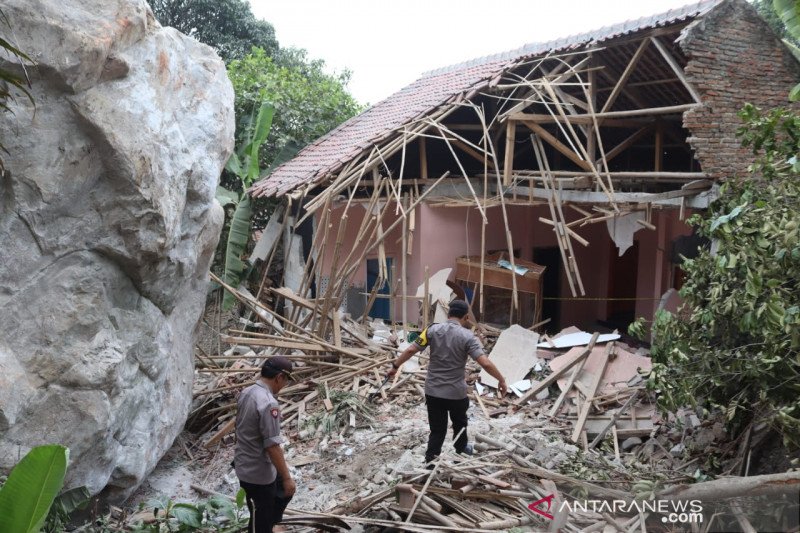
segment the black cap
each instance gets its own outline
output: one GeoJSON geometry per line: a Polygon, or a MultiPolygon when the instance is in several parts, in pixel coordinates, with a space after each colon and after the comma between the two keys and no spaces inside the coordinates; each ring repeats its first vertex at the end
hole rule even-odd
{"type": "Polygon", "coordinates": [[[454,316],[460,318],[467,314],[469,308],[467,303],[464,300],[457,299],[450,301],[448,316],[454,316]]]}
{"type": "Polygon", "coordinates": [[[291,373],[293,366],[292,362],[284,356],[274,356],[267,359],[262,366],[261,375],[265,377],[274,377],[279,373],[284,373],[288,378],[292,379],[293,377],[291,373]]]}

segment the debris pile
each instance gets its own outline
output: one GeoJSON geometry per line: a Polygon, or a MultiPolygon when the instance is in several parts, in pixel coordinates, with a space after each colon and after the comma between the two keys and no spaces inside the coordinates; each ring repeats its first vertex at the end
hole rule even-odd
{"type": "MultiPolygon", "coordinates": [[[[221,356],[199,355],[196,370],[206,378],[197,378],[195,422],[205,454],[232,449],[236,391],[251,383],[265,357],[278,353],[294,360],[296,381],[281,392],[283,431],[290,438],[285,454],[300,488],[287,514],[288,522],[333,530],[344,525],[380,528],[393,527],[409,531],[492,531],[522,528],[576,531],[643,531],[660,520],[662,515],[632,503],[667,498],[704,484],[687,485],[702,478],[703,454],[724,439],[724,430],[690,412],[679,414],[685,424],[683,432],[665,425],[654,409],[652,393],[646,390],[642,376],[651,366],[646,350],[626,345],[618,334],[590,334],[571,327],[550,338],[517,325],[501,330],[478,323],[487,352],[509,382],[510,395],[502,399],[495,393],[496,382],[471,361],[466,368],[472,403],[469,431],[476,455],[464,456],[446,451],[426,470],[422,455],[428,432],[423,389],[428,359],[424,351],[408,361],[392,379],[385,379],[385,368],[408,344],[408,333],[375,321],[361,323],[331,309],[327,315],[332,329],[320,334],[321,306],[284,288],[270,289],[271,298],[293,302],[296,320],[285,319],[247,293],[227,287],[260,321],[241,329],[232,328],[220,338],[231,347],[221,356]],[[580,506],[588,500],[619,502],[625,507],[599,508],[580,506]]],[[[228,469],[217,485],[202,483],[194,489],[233,495],[237,489],[235,475],[228,469]]],[[[727,506],[716,517],[722,523],[739,523],[747,517],[733,515],[727,506]]]]}

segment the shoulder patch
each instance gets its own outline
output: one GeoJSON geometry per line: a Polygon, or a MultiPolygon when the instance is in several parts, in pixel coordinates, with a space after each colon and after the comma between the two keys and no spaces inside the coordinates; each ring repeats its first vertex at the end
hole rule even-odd
{"type": "Polygon", "coordinates": [[[422,347],[426,347],[428,344],[428,340],[427,336],[428,330],[427,328],[423,330],[415,341],[418,345],[422,347]]]}
{"type": "Polygon", "coordinates": [[[277,408],[272,408],[270,411],[270,415],[271,413],[272,417],[277,419],[280,415],[279,409],[277,408]]]}

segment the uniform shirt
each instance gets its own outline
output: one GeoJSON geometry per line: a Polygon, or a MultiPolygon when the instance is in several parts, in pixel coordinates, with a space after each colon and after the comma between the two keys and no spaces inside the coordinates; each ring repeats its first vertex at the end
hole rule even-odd
{"type": "Polygon", "coordinates": [[[270,446],[282,443],[284,439],[280,436],[280,409],[277,401],[266,383],[259,379],[255,384],[243,390],[239,396],[235,428],[237,439],[234,460],[236,474],[239,479],[249,483],[266,485],[276,480],[277,472],[265,450],[270,446]]]}
{"type": "Polygon", "coordinates": [[[425,386],[425,395],[446,399],[460,400],[467,397],[467,386],[465,378],[465,367],[468,356],[476,360],[484,353],[483,348],[473,333],[461,325],[457,319],[449,319],[446,323],[432,325],[424,330],[417,339],[415,343],[420,350],[430,346],[430,355],[425,386]]]}

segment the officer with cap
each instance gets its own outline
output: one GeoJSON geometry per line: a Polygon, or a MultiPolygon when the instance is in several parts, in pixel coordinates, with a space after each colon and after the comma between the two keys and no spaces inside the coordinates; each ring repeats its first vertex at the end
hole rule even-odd
{"type": "Polygon", "coordinates": [[[292,363],[286,357],[274,356],[266,360],[261,369],[261,375],[257,382],[243,390],[239,396],[235,429],[237,438],[234,460],[235,470],[241,486],[245,490],[250,516],[248,531],[252,533],[269,533],[273,531],[273,526],[282,520],[283,513],[296,490],[296,483],[291,477],[280,445],[284,440],[280,433],[280,408],[275,396],[290,382],[292,363]]]}
{"type": "Polygon", "coordinates": [[[393,363],[389,375],[394,375],[399,367],[415,354],[430,346],[429,362],[425,386],[425,392],[430,431],[425,461],[430,464],[440,453],[447,433],[448,415],[453,425],[454,447],[457,453],[472,455],[473,451],[467,437],[467,410],[469,406],[465,376],[465,368],[468,356],[474,360],[499,382],[498,387],[501,397],[507,393],[506,381],[495,365],[490,361],[479,341],[469,328],[468,305],[465,301],[457,299],[450,302],[447,322],[440,324],[433,324],[424,330],[410,347],[405,350],[393,363]]]}

